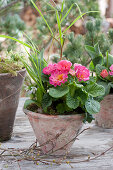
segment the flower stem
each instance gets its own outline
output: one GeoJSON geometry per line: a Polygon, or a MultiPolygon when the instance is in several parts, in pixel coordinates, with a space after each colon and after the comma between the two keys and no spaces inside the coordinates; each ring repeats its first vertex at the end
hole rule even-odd
{"type": "Polygon", "coordinates": [[[106,52],[107,62],[107,69],[108,67],[108,51],[106,52]]]}

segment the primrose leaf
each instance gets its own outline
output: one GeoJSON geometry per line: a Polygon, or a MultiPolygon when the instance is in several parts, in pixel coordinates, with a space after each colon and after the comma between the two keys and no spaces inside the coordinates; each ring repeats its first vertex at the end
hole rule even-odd
{"type": "Polygon", "coordinates": [[[69,92],[66,97],[66,103],[69,108],[76,109],[79,105],[79,100],[78,99],[74,97],[74,99],[70,94],[69,92]]]}
{"type": "Polygon", "coordinates": [[[58,98],[62,97],[68,93],[69,91],[69,87],[67,86],[61,87],[63,86],[56,86],[58,87],[49,88],[49,95],[53,97],[54,98],[58,98]]]}
{"type": "Polygon", "coordinates": [[[85,104],[85,107],[88,113],[93,114],[98,113],[100,110],[100,103],[97,101],[93,99],[88,99],[85,104]]]}
{"type": "Polygon", "coordinates": [[[47,108],[48,107],[52,104],[52,100],[51,96],[47,93],[45,93],[42,100],[42,106],[45,111],[47,108]]]}
{"type": "Polygon", "coordinates": [[[24,104],[24,109],[26,109],[32,104],[37,104],[36,101],[29,99],[27,99],[24,104]]]}
{"type": "Polygon", "coordinates": [[[99,85],[96,83],[88,85],[85,87],[85,91],[90,95],[93,97],[101,96],[105,94],[105,88],[101,85],[99,85]]]}

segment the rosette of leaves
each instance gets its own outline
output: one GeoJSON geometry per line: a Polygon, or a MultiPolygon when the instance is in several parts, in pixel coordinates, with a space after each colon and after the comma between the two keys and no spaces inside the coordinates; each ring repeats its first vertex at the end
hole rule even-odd
{"type": "Polygon", "coordinates": [[[36,90],[31,99],[26,101],[24,107],[25,108],[29,108],[30,103],[33,106],[35,104],[39,107],[43,109],[43,111],[41,112],[54,115],[59,114],[63,115],[74,114],[83,114],[84,116],[84,121],[86,121],[91,122],[93,118],[93,114],[98,113],[100,109],[100,105],[98,101],[95,98],[99,96],[104,95],[105,91],[103,86],[96,83],[96,82],[95,78],[92,79],[86,82],[76,82],[76,77],[74,81],[71,75],[68,79],[68,83],[66,83],[60,86],[54,87],[49,83],[49,76],[47,75],[43,75],[42,73],[42,81],[46,91],[42,93],[40,97],[39,96],[38,85],[35,90],[36,90]],[[40,101],[36,100],[40,98],[40,101]]]}
{"type": "Polygon", "coordinates": [[[64,84],[60,86],[55,87],[49,83],[49,75],[46,75],[42,73],[43,68],[47,65],[43,57],[43,51],[39,54],[38,52],[38,59],[40,58],[41,60],[36,61],[36,55],[30,55],[30,60],[32,67],[33,68],[29,68],[29,66],[25,63],[26,68],[30,76],[34,79],[35,83],[30,86],[30,90],[32,89],[30,96],[31,98],[25,102],[24,108],[30,109],[33,111],[38,111],[41,107],[42,113],[54,115],[61,114],[59,115],[78,114],[83,114],[84,116],[84,121],[86,121],[91,122],[93,118],[93,114],[98,113],[100,109],[100,105],[98,101],[95,98],[99,96],[104,95],[105,91],[104,87],[102,85],[98,85],[95,78],[90,78],[90,80],[85,82],[78,82],[77,79],[70,76],[68,76],[68,81],[64,84]],[[38,72],[37,67],[39,68],[40,73],[38,72]],[[41,64],[37,65],[37,62],[41,64]]]}
{"type": "Polygon", "coordinates": [[[85,46],[85,48],[89,55],[91,59],[91,61],[89,67],[89,69],[93,72],[91,73],[95,72],[97,76],[97,82],[98,84],[103,86],[105,89],[105,94],[97,99],[102,100],[104,96],[105,96],[110,93],[111,90],[112,92],[113,84],[113,76],[111,76],[108,74],[108,77],[107,75],[104,79],[101,75],[102,70],[106,70],[107,73],[109,73],[110,69],[109,71],[110,66],[113,64],[113,57],[112,55],[108,53],[108,51],[106,52],[106,56],[103,55],[100,50],[98,43],[93,47],[94,46],[85,46]]]}

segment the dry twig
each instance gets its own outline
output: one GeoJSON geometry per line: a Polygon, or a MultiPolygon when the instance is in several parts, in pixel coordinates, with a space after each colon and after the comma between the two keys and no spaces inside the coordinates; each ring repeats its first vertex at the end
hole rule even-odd
{"type": "MultiPolygon", "coordinates": [[[[59,165],[63,164],[67,164],[71,166],[72,167],[71,163],[72,164],[76,164],[79,163],[92,161],[104,155],[108,152],[113,149],[113,146],[112,146],[106,150],[99,154],[93,157],[88,156],[88,158],[83,160],[74,161],[70,161],[66,159],[67,155],[66,155],[62,158],[59,159],[59,158],[56,160],[52,160],[51,157],[48,157],[52,154],[45,155],[41,153],[41,146],[37,146],[37,139],[36,142],[35,142],[27,149],[23,149],[7,148],[9,149],[2,148],[0,145],[0,151],[3,151],[0,154],[0,158],[4,160],[4,161],[8,161],[5,159],[10,156],[13,160],[14,162],[14,159],[17,163],[20,170],[21,170],[19,162],[20,161],[26,160],[27,161],[31,161],[35,163],[37,166],[40,163],[47,165],[55,164],[59,165]],[[10,154],[5,154],[8,153],[10,154]]],[[[66,144],[66,145],[76,139],[77,139],[78,136],[84,132],[84,131],[90,129],[88,128],[83,130],[82,130],[75,138],[66,144]]],[[[65,147],[64,145],[63,147],[65,147]]],[[[60,147],[59,149],[61,149],[60,147]]]]}

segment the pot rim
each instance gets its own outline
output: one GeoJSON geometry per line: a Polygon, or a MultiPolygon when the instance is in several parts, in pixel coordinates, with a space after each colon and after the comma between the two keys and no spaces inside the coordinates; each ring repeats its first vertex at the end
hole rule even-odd
{"type": "MultiPolygon", "coordinates": [[[[12,76],[11,73],[0,73],[0,77],[5,76],[12,76]]],[[[26,71],[26,68],[24,68],[18,71],[16,71],[17,74],[22,72],[26,71]]],[[[15,76],[14,75],[14,77],[15,77],[15,76]]]]}
{"type": "Polygon", "coordinates": [[[40,118],[47,119],[59,119],[59,118],[63,119],[74,118],[78,119],[78,118],[82,120],[84,117],[84,115],[83,114],[79,114],[67,115],[55,115],[43,114],[34,112],[23,108],[23,112],[28,116],[32,117],[36,119],[40,118]]]}

